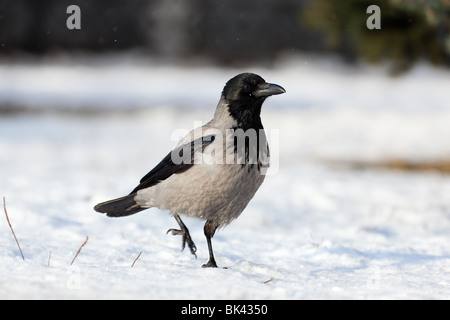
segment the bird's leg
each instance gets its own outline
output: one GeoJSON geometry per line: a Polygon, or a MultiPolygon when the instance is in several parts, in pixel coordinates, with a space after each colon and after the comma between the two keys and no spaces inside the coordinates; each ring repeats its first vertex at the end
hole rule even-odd
{"type": "Polygon", "coordinates": [[[214,257],[211,240],[214,235],[216,230],[219,224],[210,220],[207,220],[204,226],[204,233],[206,237],[208,246],[209,254],[209,261],[205,264],[202,265],[203,268],[212,267],[217,268],[217,265],[214,257]]]}
{"type": "Polygon", "coordinates": [[[174,235],[182,235],[182,250],[184,250],[186,243],[187,243],[190,250],[193,255],[197,258],[196,253],[197,249],[191,237],[188,229],[183,222],[179,216],[179,215],[175,214],[174,216],[176,220],[180,227],[180,229],[168,229],[167,233],[171,232],[173,236],[174,235]]]}

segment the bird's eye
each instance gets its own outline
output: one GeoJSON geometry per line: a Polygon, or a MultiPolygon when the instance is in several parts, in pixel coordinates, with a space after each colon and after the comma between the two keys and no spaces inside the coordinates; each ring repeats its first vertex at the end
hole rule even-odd
{"type": "Polygon", "coordinates": [[[242,88],[244,91],[248,91],[249,87],[249,85],[245,84],[242,86],[242,88]]]}

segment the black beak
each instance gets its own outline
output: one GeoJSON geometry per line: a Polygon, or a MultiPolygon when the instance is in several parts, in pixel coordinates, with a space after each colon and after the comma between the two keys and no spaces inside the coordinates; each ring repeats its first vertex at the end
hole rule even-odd
{"type": "Polygon", "coordinates": [[[257,90],[253,93],[254,96],[259,97],[268,97],[268,96],[281,94],[286,92],[286,90],[282,87],[276,84],[266,83],[264,83],[259,85],[257,90]]]}

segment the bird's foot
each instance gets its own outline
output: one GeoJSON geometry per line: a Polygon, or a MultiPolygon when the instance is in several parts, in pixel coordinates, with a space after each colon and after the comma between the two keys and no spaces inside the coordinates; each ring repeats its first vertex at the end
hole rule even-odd
{"type": "Polygon", "coordinates": [[[202,268],[208,268],[213,267],[211,268],[216,268],[218,267],[215,260],[214,259],[213,257],[211,260],[211,257],[207,263],[202,265],[202,268]]]}
{"type": "Polygon", "coordinates": [[[195,244],[192,239],[187,228],[185,229],[170,229],[166,232],[169,233],[169,232],[173,235],[182,235],[182,250],[184,250],[187,242],[187,244],[192,255],[193,254],[197,259],[196,253],[197,249],[195,244]]]}

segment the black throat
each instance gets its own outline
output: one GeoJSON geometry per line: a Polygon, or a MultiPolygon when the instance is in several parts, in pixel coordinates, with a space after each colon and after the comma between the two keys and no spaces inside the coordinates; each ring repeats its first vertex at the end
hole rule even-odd
{"type": "Polygon", "coordinates": [[[234,151],[235,155],[240,153],[245,155],[245,162],[246,166],[241,165],[242,168],[245,167],[249,170],[256,167],[259,171],[261,167],[261,151],[268,153],[267,143],[264,139],[264,143],[261,140],[261,131],[264,130],[260,116],[261,108],[265,98],[262,98],[254,100],[252,104],[245,104],[236,101],[229,103],[228,109],[231,116],[238,123],[231,129],[236,130],[243,130],[242,134],[245,136],[244,145],[239,144],[237,137],[240,135],[237,134],[234,139],[234,151]],[[256,141],[250,142],[250,137],[256,137],[256,141]],[[259,145],[263,143],[264,146],[259,145]],[[242,147],[245,149],[240,150],[242,147]]]}
{"type": "Polygon", "coordinates": [[[245,131],[249,129],[253,129],[258,130],[263,128],[260,115],[262,105],[265,99],[266,98],[262,98],[251,101],[235,101],[229,102],[228,109],[231,116],[235,119],[237,123],[236,128],[242,129],[245,131]]]}

